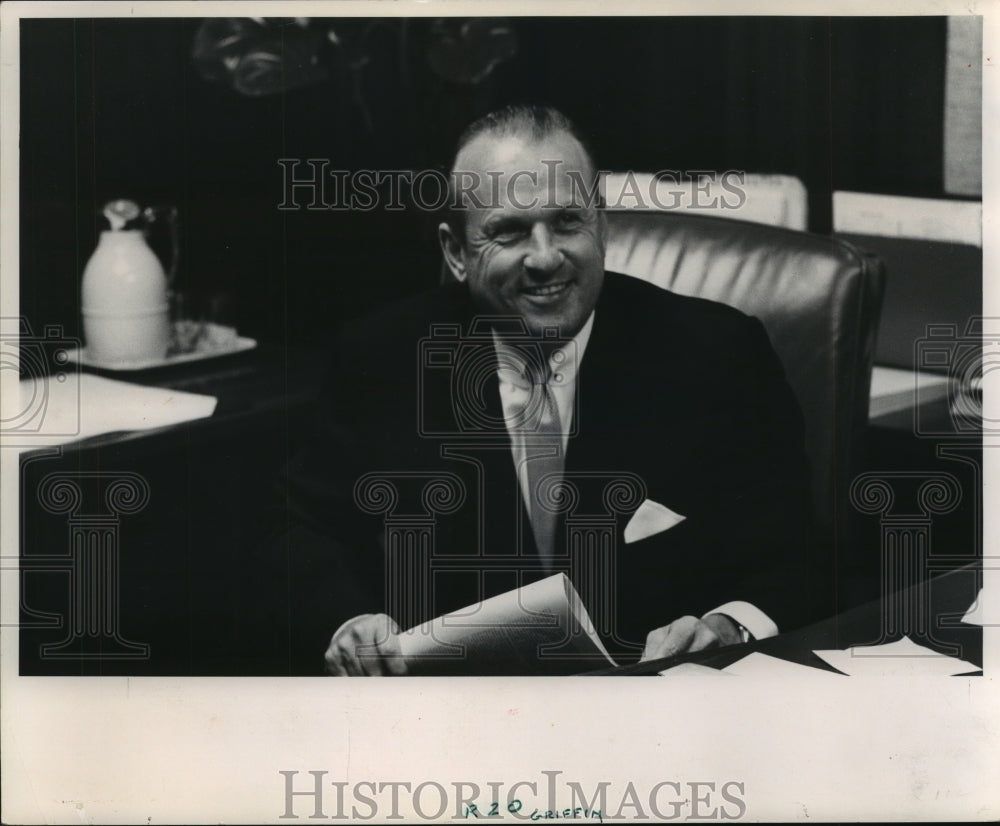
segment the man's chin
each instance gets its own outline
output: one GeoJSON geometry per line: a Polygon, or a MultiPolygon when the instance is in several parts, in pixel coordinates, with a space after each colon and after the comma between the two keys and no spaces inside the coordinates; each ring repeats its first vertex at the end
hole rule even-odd
{"type": "Polygon", "coordinates": [[[558,338],[564,340],[574,337],[582,327],[582,321],[562,315],[542,315],[534,314],[530,315],[524,314],[524,318],[530,334],[535,337],[544,338],[548,330],[556,329],[558,338]]]}

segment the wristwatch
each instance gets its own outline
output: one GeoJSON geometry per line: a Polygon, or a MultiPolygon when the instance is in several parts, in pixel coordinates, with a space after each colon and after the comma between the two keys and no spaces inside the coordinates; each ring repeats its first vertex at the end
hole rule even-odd
{"type": "Polygon", "coordinates": [[[728,614],[719,612],[714,612],[705,616],[706,618],[714,614],[726,618],[736,628],[740,638],[739,641],[741,645],[756,639],[745,626],[738,622],[735,618],[728,614]]]}
{"type": "Polygon", "coordinates": [[[755,639],[748,629],[740,623],[734,618],[728,614],[721,614],[731,621],[738,631],[740,638],[740,643],[743,644],[747,643],[755,639]]]}

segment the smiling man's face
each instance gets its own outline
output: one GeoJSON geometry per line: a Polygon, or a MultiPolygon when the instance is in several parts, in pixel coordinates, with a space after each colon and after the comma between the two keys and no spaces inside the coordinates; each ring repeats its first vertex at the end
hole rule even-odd
{"type": "Polygon", "coordinates": [[[444,223],[439,230],[447,262],[456,277],[467,282],[478,312],[523,318],[532,334],[539,336],[546,327],[557,327],[561,338],[575,337],[596,305],[604,277],[605,227],[603,213],[585,197],[596,174],[582,146],[569,133],[557,132],[536,141],[531,136],[480,134],[458,153],[455,174],[472,173],[480,183],[466,198],[464,239],[444,223]]]}

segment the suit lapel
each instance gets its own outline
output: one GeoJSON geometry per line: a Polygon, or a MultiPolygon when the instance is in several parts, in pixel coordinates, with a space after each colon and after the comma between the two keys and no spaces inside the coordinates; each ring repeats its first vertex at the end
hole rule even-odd
{"type": "MultiPolygon", "coordinates": [[[[683,409],[683,401],[671,399],[671,383],[664,379],[684,369],[677,343],[673,341],[671,319],[665,315],[662,327],[655,330],[637,329],[616,289],[615,280],[609,276],[595,315],[593,330],[581,363],[577,383],[574,435],[569,440],[566,461],[567,476],[593,474],[594,484],[628,475],[638,476],[646,487],[647,497],[669,496],[662,486],[672,478],[669,457],[675,454],[678,440],[684,440],[685,429],[678,417],[683,409]]],[[[595,490],[588,503],[591,507],[602,508],[599,492],[595,490]]],[[[619,515],[622,529],[631,514],[619,515]]]]}
{"type": "Polygon", "coordinates": [[[480,552],[488,556],[510,556],[522,549],[522,553],[535,554],[534,542],[514,466],[510,437],[507,430],[500,397],[496,358],[491,336],[482,336],[482,330],[474,328],[475,319],[469,304],[462,325],[462,339],[468,346],[458,357],[468,360],[455,374],[474,378],[474,384],[461,379],[454,381],[449,394],[437,394],[434,398],[443,399],[451,406],[448,411],[441,411],[452,424],[451,432],[457,435],[439,440],[439,451],[454,458],[461,457],[461,462],[446,461],[448,468],[462,474],[467,484],[467,496],[479,496],[479,506],[465,509],[463,513],[464,525],[452,551],[463,554],[480,552]],[[465,372],[466,366],[476,363],[476,369],[465,372]],[[458,393],[463,394],[458,405],[454,402],[458,393]],[[484,355],[481,348],[488,348],[488,355],[484,355]]]}
{"type": "Polygon", "coordinates": [[[574,424],[567,448],[566,467],[568,472],[606,469],[616,454],[622,462],[631,454],[632,438],[637,435],[629,425],[630,411],[636,400],[629,378],[634,363],[628,342],[631,333],[622,329],[615,300],[604,294],[596,312],[591,336],[584,354],[577,377],[574,424]]]}

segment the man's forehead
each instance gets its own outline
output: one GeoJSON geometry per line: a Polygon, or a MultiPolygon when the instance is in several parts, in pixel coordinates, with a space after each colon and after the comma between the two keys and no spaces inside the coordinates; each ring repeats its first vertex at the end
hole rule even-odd
{"type": "Polygon", "coordinates": [[[458,167],[474,171],[486,169],[492,166],[503,167],[523,157],[531,144],[526,137],[518,134],[496,135],[487,133],[476,137],[459,154],[458,167]]]}
{"type": "Polygon", "coordinates": [[[477,136],[460,152],[455,165],[456,184],[464,207],[472,207],[484,217],[498,212],[507,213],[513,208],[520,212],[537,212],[539,208],[572,205],[584,206],[594,173],[589,157],[580,143],[569,133],[557,132],[537,138],[531,135],[511,134],[488,134],[477,136]]]}

